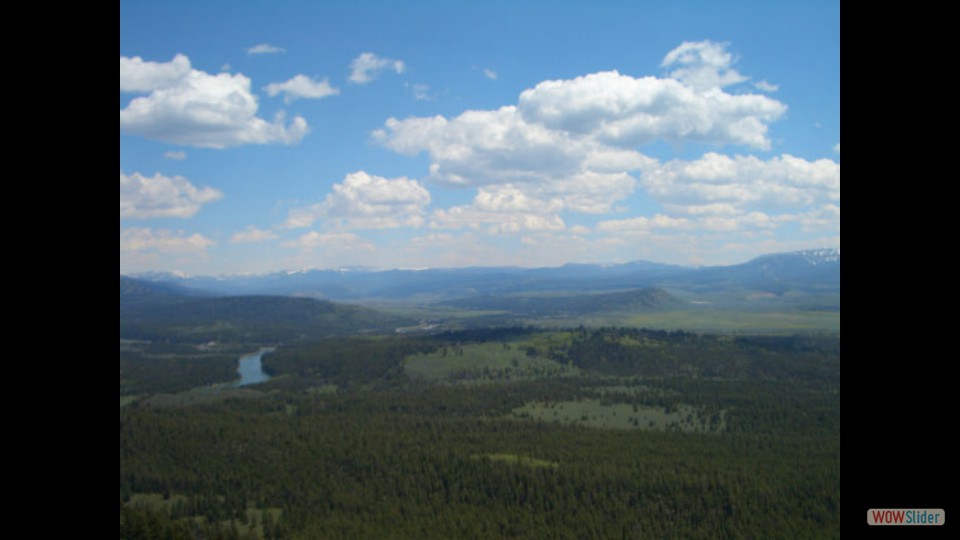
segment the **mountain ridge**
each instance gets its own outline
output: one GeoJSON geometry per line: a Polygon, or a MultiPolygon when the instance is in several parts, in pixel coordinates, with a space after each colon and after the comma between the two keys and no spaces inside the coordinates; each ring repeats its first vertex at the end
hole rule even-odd
{"type": "Polygon", "coordinates": [[[763,255],[737,265],[692,267],[641,260],[615,264],[570,263],[556,267],[525,268],[504,266],[425,269],[407,269],[375,270],[367,268],[340,268],[332,270],[290,270],[259,275],[206,277],[189,277],[151,273],[143,276],[143,281],[220,295],[270,295],[306,297],[338,301],[357,301],[375,299],[411,300],[421,302],[439,302],[453,299],[486,295],[494,296],[559,291],[570,293],[593,293],[653,287],[703,292],[730,290],[747,290],[781,295],[793,290],[804,292],[840,292],[840,249],[812,249],[763,255]]]}

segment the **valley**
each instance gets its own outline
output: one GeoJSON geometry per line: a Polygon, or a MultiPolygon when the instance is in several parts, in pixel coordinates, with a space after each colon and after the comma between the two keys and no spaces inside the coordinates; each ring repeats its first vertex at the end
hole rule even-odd
{"type": "Polygon", "coordinates": [[[236,297],[186,284],[120,277],[120,504],[122,537],[288,538],[691,537],[778,537],[785,529],[802,538],[839,535],[840,475],[840,386],[839,259],[833,284],[821,265],[805,273],[784,263],[758,281],[731,270],[711,270],[706,281],[689,281],[688,272],[631,275],[636,288],[624,288],[621,275],[605,281],[584,267],[573,278],[556,269],[517,272],[511,285],[474,270],[442,285],[473,293],[448,299],[429,282],[390,299],[386,286],[354,305],[311,298],[258,295],[251,289],[236,297]],[[261,352],[263,380],[239,387],[238,360],[261,352]]]}

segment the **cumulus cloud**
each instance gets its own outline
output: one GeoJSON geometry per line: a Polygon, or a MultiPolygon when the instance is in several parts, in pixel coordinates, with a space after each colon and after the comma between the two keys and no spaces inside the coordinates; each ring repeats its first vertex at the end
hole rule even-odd
{"type": "Polygon", "coordinates": [[[817,208],[811,209],[810,211],[799,214],[795,216],[796,220],[802,227],[805,232],[827,229],[839,231],[841,219],[841,209],[839,205],[827,204],[817,208]]]}
{"type": "Polygon", "coordinates": [[[740,213],[733,204],[724,203],[702,204],[680,205],[665,203],[665,208],[677,213],[681,213],[691,215],[732,215],[740,213]]]}
{"type": "MultiPolygon", "coordinates": [[[[769,238],[777,228],[793,223],[792,231],[813,226],[830,227],[838,223],[824,207],[839,206],[840,192],[839,163],[827,159],[812,161],[787,155],[764,159],[708,153],[699,159],[661,162],[639,153],[642,145],[656,142],[734,145],[763,150],[771,148],[768,126],[786,113],[787,105],[745,87],[733,94],[725,88],[748,80],[733,67],[737,61],[724,44],[688,41],[667,54],[663,61],[668,77],[632,77],[611,70],[566,80],[544,81],[521,93],[516,103],[491,110],[468,110],[457,116],[390,118],[372,137],[382,146],[403,155],[426,154],[430,161],[428,182],[477,190],[470,203],[432,211],[427,221],[434,230],[464,230],[495,234],[523,235],[526,239],[592,237],[592,241],[611,246],[631,245],[624,238],[641,236],[651,249],[682,241],[693,254],[693,243],[707,235],[715,245],[727,232],[746,242],[748,238],[769,238]],[[625,202],[637,192],[662,208],[656,215],[607,216],[592,229],[579,225],[570,228],[564,220],[571,214],[607,214],[626,211],[625,202]]],[[[765,92],[775,91],[775,85],[762,81],[754,86],[765,92]]]]}
{"type": "Polygon", "coordinates": [[[527,123],[519,116],[515,107],[505,107],[494,111],[468,111],[450,121],[441,116],[431,118],[388,119],[385,130],[377,131],[374,136],[389,148],[399,153],[413,155],[426,150],[434,162],[431,168],[432,180],[457,185],[481,185],[493,183],[512,183],[541,180],[545,175],[568,174],[577,170],[583,152],[576,143],[562,133],[553,132],[542,126],[527,123]]]}
{"type": "Polygon", "coordinates": [[[559,231],[567,228],[558,214],[563,207],[563,202],[558,199],[545,200],[532,197],[511,185],[481,187],[472,204],[437,210],[431,218],[431,227],[441,229],[454,229],[467,228],[475,230],[484,230],[493,234],[508,234],[526,231],[559,231]]]}
{"type": "Polygon", "coordinates": [[[733,55],[726,51],[729,44],[706,41],[700,42],[685,42],[667,54],[662,62],[661,67],[666,68],[675,68],[668,74],[671,78],[681,81],[693,88],[702,91],[733,85],[748,79],[731,67],[736,61],[733,55]]]}
{"type": "Polygon", "coordinates": [[[514,107],[504,107],[495,111],[468,111],[450,121],[442,117],[387,120],[386,129],[375,133],[374,137],[389,148],[399,153],[413,155],[426,150],[432,160],[430,180],[449,185],[472,187],[509,184],[539,198],[561,197],[571,209],[582,211],[604,211],[633,190],[634,180],[626,172],[637,169],[652,161],[635,151],[608,147],[589,140],[579,140],[565,133],[525,121],[514,107]]]}
{"type": "Polygon", "coordinates": [[[704,240],[706,234],[714,237],[704,243],[713,244],[723,238],[747,242],[752,238],[769,238],[779,228],[793,223],[804,233],[819,231],[840,231],[840,163],[826,159],[810,161],[788,155],[784,155],[765,160],[750,156],[731,156],[709,153],[695,161],[675,160],[643,169],[640,183],[650,197],[661,204],[671,215],[661,214],[651,217],[642,216],[619,220],[602,221],[597,227],[597,231],[615,235],[642,235],[646,238],[655,234],[664,240],[672,236],[676,242],[691,242],[704,240]]]}
{"type": "MultiPolygon", "coordinates": [[[[454,186],[475,187],[509,184],[538,199],[560,198],[568,212],[606,213],[636,188],[632,174],[656,162],[638,152],[637,146],[659,140],[745,145],[762,149],[769,148],[768,124],[784,115],[787,106],[764,95],[730,94],[717,87],[701,90],[680,80],[630,77],[614,71],[597,73],[569,80],[545,81],[519,95],[518,104],[491,110],[469,110],[454,118],[436,117],[389,118],[382,129],[373,132],[374,139],[393,151],[410,156],[426,152],[431,160],[429,180],[454,186]]],[[[687,45],[669,54],[667,65],[694,66],[694,58],[723,71],[718,79],[727,83],[737,78],[720,69],[733,61],[721,47],[687,45]]]]}
{"type": "Polygon", "coordinates": [[[277,239],[277,235],[271,231],[259,229],[252,226],[244,230],[236,233],[232,236],[230,242],[234,244],[242,244],[259,243],[277,239]]]}
{"type": "Polygon", "coordinates": [[[697,222],[697,228],[702,231],[725,233],[730,233],[739,231],[773,229],[783,224],[796,221],[798,216],[792,214],[770,215],[766,213],[757,211],[729,216],[709,215],[700,218],[697,222]]]}
{"type": "Polygon", "coordinates": [[[565,229],[565,223],[558,215],[541,215],[526,213],[507,213],[483,211],[473,206],[456,206],[449,209],[439,210],[434,214],[430,226],[441,229],[455,229],[466,228],[474,230],[481,230],[491,234],[516,234],[521,232],[542,231],[561,231],[565,229]]]}
{"type": "Polygon", "coordinates": [[[557,199],[541,200],[528,196],[522,191],[511,185],[493,186],[481,188],[474,201],[474,207],[480,210],[497,213],[555,213],[563,208],[563,202],[557,199]]]}
{"type": "Polygon", "coordinates": [[[779,85],[773,84],[765,80],[757,81],[753,86],[759,90],[764,92],[768,92],[770,93],[779,91],[779,85]]]}
{"type": "Polygon", "coordinates": [[[788,154],[764,160],[751,156],[728,156],[715,153],[709,153],[695,161],[674,160],[645,170],[641,177],[641,184],[653,198],[663,203],[675,205],[690,205],[711,208],[732,208],[743,211],[777,208],[784,209],[796,209],[818,204],[840,203],[840,164],[826,158],[811,162],[788,154]]]}
{"type": "Polygon", "coordinates": [[[384,71],[392,71],[398,74],[403,74],[406,68],[404,61],[380,57],[370,52],[365,52],[353,60],[350,65],[351,71],[349,78],[350,82],[356,84],[365,84],[371,82],[376,78],[384,71]]]}
{"type": "Polygon", "coordinates": [[[411,238],[410,242],[411,246],[424,247],[449,246],[454,244],[458,241],[454,236],[446,233],[435,233],[411,238]]]}
{"type": "Polygon", "coordinates": [[[168,177],[158,174],[151,177],[146,177],[138,173],[134,173],[128,176],[120,171],[120,217],[141,219],[174,217],[179,218],[189,218],[196,214],[204,204],[219,200],[223,197],[223,193],[213,188],[198,188],[182,177],[168,177]]]}
{"type": "Polygon", "coordinates": [[[165,229],[155,230],[147,228],[120,229],[120,253],[174,253],[195,254],[204,252],[214,244],[214,242],[197,233],[187,236],[182,231],[174,232],[165,229]]]}
{"type": "Polygon", "coordinates": [[[120,56],[120,92],[148,92],[175,86],[189,74],[192,68],[189,59],[181,54],[177,54],[174,59],[166,63],[147,62],[140,57],[129,58],[120,56]]]}
{"type": "Polygon", "coordinates": [[[337,250],[360,251],[370,251],[374,249],[374,246],[357,235],[350,233],[321,233],[313,231],[303,235],[296,240],[283,243],[283,247],[308,251],[318,248],[331,248],[337,250]]]}
{"type": "Polygon", "coordinates": [[[771,143],[767,137],[768,125],[786,113],[786,106],[766,96],[750,94],[730,95],[715,87],[704,91],[680,81],[650,77],[636,78],[612,71],[593,74],[569,80],[543,82],[521,94],[519,104],[521,114],[527,121],[615,146],[631,148],[659,140],[745,145],[761,149],[768,149],[771,143]]]}
{"type": "Polygon", "coordinates": [[[638,217],[621,220],[610,220],[600,222],[597,226],[597,230],[603,232],[640,233],[645,233],[655,229],[689,229],[693,223],[688,219],[682,218],[675,218],[658,214],[651,218],[645,217],[638,217]]]}
{"type": "Polygon", "coordinates": [[[172,62],[165,64],[144,62],[138,58],[130,59],[121,58],[121,91],[133,91],[147,93],[130,101],[126,108],[120,108],[120,129],[129,133],[174,144],[213,148],[223,148],[248,144],[296,144],[309,132],[307,121],[298,116],[288,123],[282,113],[269,122],[257,116],[259,100],[250,92],[251,80],[241,74],[233,75],[226,73],[212,75],[189,67],[189,59],[179,54],[172,62]]]}
{"type": "Polygon", "coordinates": [[[285,82],[281,83],[272,83],[264,88],[270,97],[274,97],[282,93],[285,95],[285,102],[289,103],[297,99],[319,99],[333,95],[338,95],[340,90],[330,85],[328,79],[320,81],[316,81],[302,74],[296,76],[285,82]]]}
{"type": "Polygon", "coordinates": [[[256,45],[247,49],[247,54],[252,56],[256,55],[281,54],[286,52],[286,49],[276,46],[264,43],[256,45]]]}
{"type": "MultiPolygon", "coordinates": [[[[480,191],[472,204],[435,213],[431,224],[438,227],[453,227],[460,220],[470,226],[489,226],[503,230],[557,230],[563,227],[559,212],[603,214],[617,209],[616,205],[636,191],[636,172],[658,169],[659,163],[637,151],[637,146],[659,140],[745,145],[763,149],[770,147],[766,126],[784,114],[787,106],[764,95],[729,94],[714,86],[703,91],[681,80],[631,77],[615,72],[602,72],[569,80],[545,81],[521,93],[517,104],[493,110],[469,110],[456,117],[391,118],[372,137],[394,152],[407,155],[428,154],[431,160],[429,180],[442,184],[475,188],[480,191]],[[508,191],[520,193],[529,201],[548,202],[528,211],[524,218],[484,207],[485,198],[508,191]]],[[[667,64],[690,70],[699,62],[721,71],[717,79],[726,85],[737,79],[728,68],[733,58],[720,47],[687,45],[669,54],[667,64]]]]}
{"type": "Polygon", "coordinates": [[[310,227],[317,219],[324,219],[328,225],[357,229],[384,229],[404,227],[420,227],[424,222],[424,213],[431,200],[430,193],[416,181],[404,177],[389,179],[372,175],[360,171],[346,176],[342,183],[334,184],[332,191],[323,202],[310,207],[292,210],[285,225],[290,228],[310,227]]]}

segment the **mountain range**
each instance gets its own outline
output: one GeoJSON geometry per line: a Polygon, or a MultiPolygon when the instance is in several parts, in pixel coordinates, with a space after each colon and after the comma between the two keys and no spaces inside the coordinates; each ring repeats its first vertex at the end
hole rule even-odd
{"type": "Polygon", "coordinates": [[[136,276],[142,288],[153,288],[154,294],[235,295],[267,295],[304,297],[341,301],[397,300],[432,303],[475,297],[561,292],[567,294],[580,294],[641,289],[653,287],[694,294],[742,293],[762,293],[780,296],[789,293],[840,293],[840,250],[822,249],[765,255],[742,264],[726,266],[693,267],[637,261],[620,264],[570,264],[553,268],[475,267],[450,269],[378,270],[355,268],[290,271],[251,276],[191,277],[168,274],[145,274],[136,276]]]}

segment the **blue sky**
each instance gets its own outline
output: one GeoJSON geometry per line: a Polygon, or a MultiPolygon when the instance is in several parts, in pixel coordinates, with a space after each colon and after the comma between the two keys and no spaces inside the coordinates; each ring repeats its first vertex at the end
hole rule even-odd
{"type": "Polygon", "coordinates": [[[451,267],[483,265],[554,266],[570,262],[620,262],[639,259],[685,264],[733,264],[764,253],[840,246],[840,2],[487,0],[483,2],[415,1],[120,1],[120,272],[170,271],[211,275],[359,265],[384,268],[451,267]]]}

